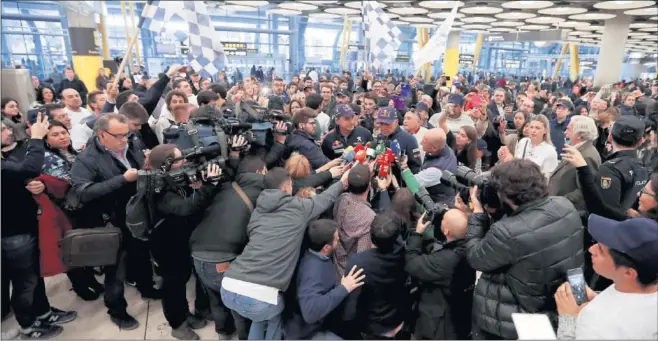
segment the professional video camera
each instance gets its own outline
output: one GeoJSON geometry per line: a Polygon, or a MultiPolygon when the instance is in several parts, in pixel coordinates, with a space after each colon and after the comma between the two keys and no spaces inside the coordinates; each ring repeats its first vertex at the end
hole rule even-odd
{"type": "Polygon", "coordinates": [[[453,187],[458,193],[464,203],[468,204],[470,201],[470,195],[469,191],[471,187],[478,186],[479,192],[479,200],[482,205],[487,205],[491,208],[501,208],[500,201],[498,197],[496,189],[491,186],[489,179],[490,173],[477,174],[471,169],[465,166],[459,166],[455,172],[453,173],[443,170],[441,182],[446,185],[453,187]]]}
{"type": "Polygon", "coordinates": [[[285,114],[282,110],[275,109],[269,110],[261,106],[259,106],[257,102],[248,100],[249,101],[241,101],[237,103],[233,109],[228,109],[224,111],[224,118],[234,118],[239,120],[240,122],[249,123],[256,125],[264,123],[270,123],[275,126],[279,122],[284,122],[286,125],[286,129],[280,131],[274,130],[275,133],[283,135],[288,135],[294,131],[294,126],[290,120],[290,116],[285,114]]]}
{"type": "MultiPolygon", "coordinates": [[[[161,169],[151,170],[138,170],[137,185],[138,189],[145,189],[145,193],[160,193],[168,183],[172,187],[183,187],[202,180],[202,172],[206,171],[209,165],[214,164],[225,170],[226,156],[222,154],[224,146],[218,144],[207,147],[199,147],[181,150],[182,157],[167,160],[161,169]],[[187,161],[181,167],[174,169],[169,169],[172,164],[183,159],[187,161]]],[[[208,178],[207,181],[216,181],[220,179],[208,178]]]]}

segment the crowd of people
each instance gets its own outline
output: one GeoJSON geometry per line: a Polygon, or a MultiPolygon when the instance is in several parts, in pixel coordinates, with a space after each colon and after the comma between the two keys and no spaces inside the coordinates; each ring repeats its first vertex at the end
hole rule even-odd
{"type": "Polygon", "coordinates": [[[270,71],[271,84],[264,84],[262,74],[231,82],[223,72],[210,80],[183,66],[173,65],[153,80],[140,72],[121,74],[117,82],[101,68],[94,90],[89,92],[70,67],[54,86],[33,79],[38,104],[22,109],[16,100],[2,97],[2,317],[15,314],[23,339],[56,338],[64,324],[82,316],[50,306],[43,278],[66,272],[75,295],[88,302],[103,297],[110,320],[122,330],[138,329],[139,322],[128,313],[124,285],[136,286],[144,299],[160,299],[173,337],[184,340],[200,339],[195,331],[213,320],[219,339],[263,339],[517,339],[514,313],[545,314],[560,339],[654,339],[658,338],[658,158],[656,132],[658,124],[658,82],[638,79],[595,88],[590,80],[536,79],[468,74],[427,80],[414,76],[331,74],[303,70],[286,82],[270,71]],[[204,164],[201,178],[185,186],[167,180],[148,208],[158,218],[146,238],[136,238],[126,224],[128,203],[138,192],[141,170],[170,172],[185,166],[188,136],[198,148],[196,119],[205,115],[240,116],[243,106],[266,108],[278,118],[264,125],[254,124],[252,139],[240,133],[228,137],[230,149],[224,164],[204,164]],[[58,240],[71,230],[108,226],[120,227],[122,241],[115,263],[101,267],[66,267],[58,240]],[[583,269],[587,302],[578,304],[566,274],[571,269],[583,269]],[[446,179],[465,170],[480,180],[459,187],[446,179]],[[196,276],[194,311],[190,311],[186,295],[186,282],[196,276]],[[369,151],[381,147],[396,156],[387,165],[369,151]],[[426,190],[436,209],[427,213],[418,196],[426,190]],[[363,157],[355,157],[354,148],[364,148],[363,157]]]}

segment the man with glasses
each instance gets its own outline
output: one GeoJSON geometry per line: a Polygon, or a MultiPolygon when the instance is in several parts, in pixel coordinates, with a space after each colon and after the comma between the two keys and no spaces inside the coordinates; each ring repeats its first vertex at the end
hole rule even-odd
{"type": "MultiPolygon", "coordinates": [[[[107,114],[100,117],[95,124],[95,138],[78,156],[71,169],[71,176],[72,188],[86,208],[81,217],[89,226],[104,226],[103,215],[109,216],[113,225],[121,228],[124,236],[124,247],[131,242],[130,234],[127,230],[125,224],[126,219],[125,214],[127,202],[136,191],[137,170],[143,168],[145,156],[141,149],[135,147],[129,138],[130,134],[129,120],[122,114],[107,114]]],[[[121,330],[130,330],[138,328],[139,322],[127,313],[127,303],[124,297],[125,263],[126,250],[122,248],[119,253],[116,265],[105,267],[105,289],[104,300],[112,322],[116,324],[121,330]]]]}
{"type": "Polygon", "coordinates": [[[286,146],[289,151],[293,152],[297,152],[304,156],[309,160],[310,164],[313,169],[319,168],[330,161],[322,152],[319,145],[317,145],[313,136],[317,127],[316,112],[308,107],[303,108],[293,115],[292,121],[296,129],[286,140],[286,146]]]}

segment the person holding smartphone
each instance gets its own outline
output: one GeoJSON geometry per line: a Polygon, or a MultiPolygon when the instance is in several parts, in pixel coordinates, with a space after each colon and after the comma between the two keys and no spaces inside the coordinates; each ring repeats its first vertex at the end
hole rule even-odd
{"type": "Polygon", "coordinates": [[[570,339],[654,339],[658,337],[658,246],[658,220],[643,218],[634,218],[619,222],[592,214],[589,219],[588,228],[591,235],[598,243],[589,248],[596,273],[613,281],[613,284],[598,294],[585,285],[585,290],[587,302],[578,305],[571,283],[566,282],[558,288],[554,296],[558,311],[559,319],[557,338],[561,340],[570,339]]]}

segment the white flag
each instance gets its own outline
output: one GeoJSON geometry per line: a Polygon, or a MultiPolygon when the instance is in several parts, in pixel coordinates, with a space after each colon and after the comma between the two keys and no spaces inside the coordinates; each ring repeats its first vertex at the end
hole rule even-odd
{"type": "Polygon", "coordinates": [[[455,5],[450,14],[431,38],[420,51],[416,52],[413,57],[414,66],[416,70],[419,70],[423,64],[437,60],[442,55],[445,53],[448,37],[457,13],[457,5],[455,5]]]}

